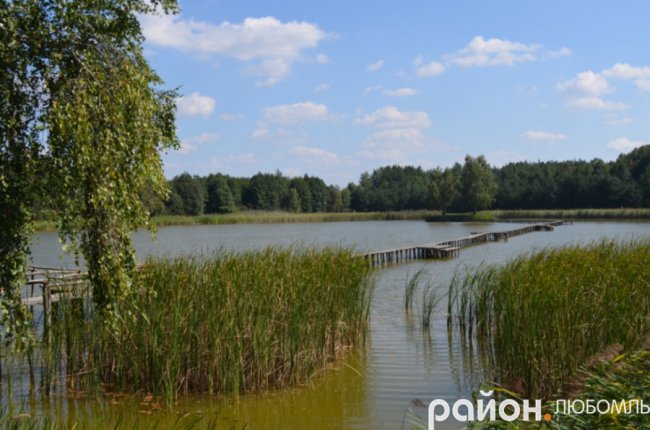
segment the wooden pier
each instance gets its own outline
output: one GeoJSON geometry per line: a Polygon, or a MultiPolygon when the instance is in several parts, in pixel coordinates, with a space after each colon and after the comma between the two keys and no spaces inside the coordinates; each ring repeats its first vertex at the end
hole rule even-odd
{"type": "Polygon", "coordinates": [[[28,306],[39,305],[43,305],[46,314],[49,310],[50,304],[58,301],[64,298],[72,298],[79,297],[88,291],[88,285],[86,273],[76,270],[68,270],[59,268],[41,267],[29,266],[26,273],[27,277],[26,287],[28,296],[23,298],[22,302],[28,306]],[[40,288],[40,295],[34,295],[40,288]]]}
{"type": "Polygon", "coordinates": [[[556,226],[567,224],[562,220],[511,220],[508,222],[515,222],[527,225],[522,227],[500,232],[472,233],[468,236],[456,239],[439,242],[421,244],[366,253],[361,256],[367,259],[372,266],[379,266],[421,259],[442,259],[455,257],[459,255],[460,249],[488,242],[501,241],[505,241],[512,237],[537,231],[553,231],[556,226]]]}

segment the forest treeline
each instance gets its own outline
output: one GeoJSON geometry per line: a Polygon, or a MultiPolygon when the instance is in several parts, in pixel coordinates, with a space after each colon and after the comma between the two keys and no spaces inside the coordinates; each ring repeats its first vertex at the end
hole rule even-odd
{"type": "Polygon", "coordinates": [[[598,159],[586,161],[516,162],[498,168],[490,166],[483,156],[466,157],[463,164],[457,163],[453,167],[428,170],[410,166],[387,166],[362,174],[358,183],[351,183],[343,188],[327,184],[320,178],[306,175],[302,177],[289,178],[279,173],[259,173],[249,178],[229,176],[217,173],[201,177],[184,173],[170,180],[171,195],[166,202],[157,201],[143,193],[143,199],[153,214],[198,215],[216,213],[228,213],[242,210],[283,211],[297,212],[390,211],[429,209],[458,212],[475,211],[483,209],[548,209],[650,207],[650,144],[621,155],[614,161],[608,162],[598,159]]]}

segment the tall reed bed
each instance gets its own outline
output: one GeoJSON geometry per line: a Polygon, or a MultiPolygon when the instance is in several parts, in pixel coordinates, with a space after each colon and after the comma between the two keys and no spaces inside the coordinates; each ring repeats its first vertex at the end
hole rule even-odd
{"type": "Polygon", "coordinates": [[[548,218],[561,219],[565,218],[586,219],[646,219],[650,218],[650,208],[591,208],[587,209],[560,209],[500,210],[484,211],[498,218],[548,218]]]}
{"type": "Polygon", "coordinates": [[[572,246],[559,249],[549,249],[511,261],[503,267],[482,267],[464,276],[457,276],[450,286],[449,299],[450,324],[461,328],[463,336],[476,339],[489,350],[487,356],[493,357],[496,380],[504,384],[516,388],[528,397],[549,398],[567,386],[575,375],[576,369],[605,347],[618,343],[627,348],[636,348],[646,333],[650,332],[650,240],[621,242],[603,241],[580,247],[572,246]]]}
{"type": "Polygon", "coordinates": [[[67,362],[67,376],[78,375],[92,386],[100,383],[112,390],[149,392],[162,396],[170,402],[181,393],[237,393],[261,390],[304,382],[313,373],[344,353],[346,349],[363,344],[367,332],[372,286],[368,264],[348,250],[331,248],[321,250],[268,248],[239,254],[223,251],[208,255],[193,255],[148,259],[136,280],[136,293],[117,305],[120,318],[115,326],[105,327],[95,318],[72,318],[75,308],[67,305],[53,323],[52,351],[56,348],[54,362],[67,362]]]}
{"type": "Polygon", "coordinates": [[[221,224],[274,223],[294,223],[327,222],[362,221],[393,220],[422,220],[435,212],[424,210],[416,210],[414,211],[370,212],[305,213],[298,213],[275,211],[257,211],[237,212],[230,214],[212,214],[197,216],[162,215],[151,218],[157,226],[181,225],[217,225],[221,224]]]}

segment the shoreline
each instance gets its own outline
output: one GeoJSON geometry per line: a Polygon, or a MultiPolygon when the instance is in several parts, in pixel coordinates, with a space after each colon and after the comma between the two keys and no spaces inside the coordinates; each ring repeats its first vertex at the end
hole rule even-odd
{"type": "MultiPolygon", "coordinates": [[[[329,222],[404,220],[423,220],[429,222],[497,222],[501,220],[531,218],[609,220],[623,219],[630,220],[650,220],[650,208],[633,209],[625,208],[618,209],[552,209],[530,210],[494,210],[480,211],[475,214],[469,213],[451,213],[443,214],[438,211],[425,210],[385,212],[343,212],[321,213],[261,212],[240,212],[229,214],[216,214],[192,216],[178,215],[158,215],[151,218],[152,224],[157,227],[201,225],[254,224],[308,223],[329,222]]],[[[34,226],[35,232],[56,231],[56,223],[51,221],[35,221],[34,226]]]]}

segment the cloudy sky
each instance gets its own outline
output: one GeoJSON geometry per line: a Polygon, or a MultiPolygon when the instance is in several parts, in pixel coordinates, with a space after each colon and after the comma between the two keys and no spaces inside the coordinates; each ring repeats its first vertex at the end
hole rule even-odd
{"type": "Polygon", "coordinates": [[[650,30],[647,24],[650,8],[648,1],[537,1],[411,0],[401,1],[195,0],[182,2],[179,16],[142,16],[146,56],[169,87],[179,87],[182,97],[178,101],[178,132],[183,147],[164,156],[167,177],[186,172],[203,175],[214,172],[245,176],[279,170],[290,177],[310,173],[340,186],[358,180],[360,173],[388,164],[447,167],[469,155],[483,154],[494,165],[523,160],[612,159],[650,140],[650,30]]]}

